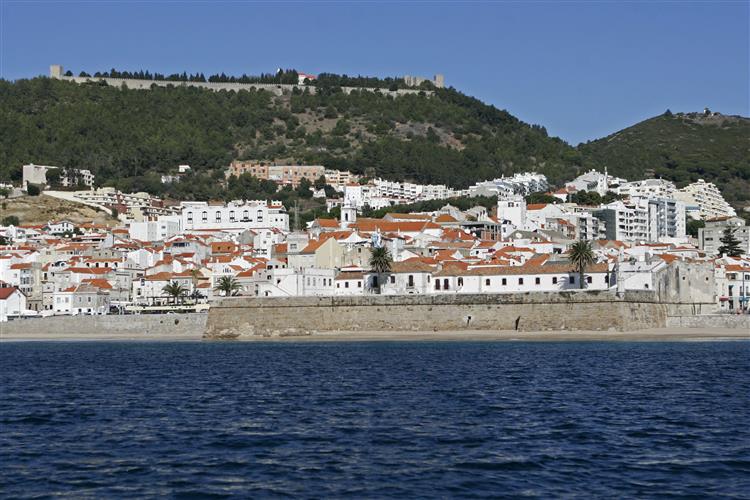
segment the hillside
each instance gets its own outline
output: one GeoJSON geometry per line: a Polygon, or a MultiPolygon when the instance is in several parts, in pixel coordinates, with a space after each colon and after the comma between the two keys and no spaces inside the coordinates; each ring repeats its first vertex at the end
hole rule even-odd
{"type": "Polygon", "coordinates": [[[26,196],[19,198],[4,200],[0,206],[0,220],[9,216],[18,217],[20,224],[45,224],[51,221],[64,219],[76,223],[86,223],[91,222],[99,224],[116,225],[117,221],[107,214],[84,205],[42,195],[35,197],[26,196]]]}
{"type": "MultiPolygon", "coordinates": [[[[607,137],[574,148],[557,138],[549,137],[543,127],[526,124],[504,111],[451,89],[434,89],[434,94],[415,94],[394,98],[379,92],[342,93],[339,83],[355,84],[360,80],[329,75],[316,85],[317,93],[301,92],[277,96],[261,90],[231,92],[182,87],[154,88],[150,91],[121,89],[95,83],[81,84],[45,78],[0,83],[0,180],[20,180],[21,165],[29,162],[91,169],[101,183],[129,191],[148,191],[156,195],[203,200],[230,196],[222,187],[223,171],[232,159],[320,164],[371,176],[463,187],[478,181],[529,169],[546,174],[553,184],[559,184],[588,169],[608,167],[610,172],[632,180],[655,174],[683,185],[699,178],[717,183],[728,199],[738,205],[750,201],[750,119],[712,114],[666,114],[645,121],[607,137]],[[159,174],[169,172],[181,163],[194,167],[187,182],[162,186],[159,174]]],[[[262,194],[263,186],[244,186],[231,194],[262,194]]],[[[376,86],[380,80],[367,78],[361,82],[376,86]]]]}
{"type": "Polygon", "coordinates": [[[179,188],[185,192],[171,194],[205,198],[213,194],[219,174],[233,158],[307,162],[400,180],[404,179],[462,187],[480,180],[524,170],[538,170],[557,180],[569,177],[576,151],[559,139],[548,137],[543,127],[527,125],[511,115],[451,89],[437,89],[434,95],[412,95],[395,98],[374,92],[355,92],[346,96],[337,86],[318,86],[317,94],[301,93],[276,97],[264,91],[216,92],[193,88],[171,87],[142,91],[40,78],[0,83],[0,106],[5,111],[0,119],[0,179],[20,177],[20,165],[30,162],[92,169],[101,181],[126,189],[156,191],[163,189],[157,175],[185,162],[200,172],[213,171],[215,175],[179,188]]]}
{"type": "Polygon", "coordinates": [[[735,204],[746,205],[750,202],[750,119],[736,116],[728,116],[715,113],[667,113],[644,121],[604,138],[578,146],[586,164],[595,167],[607,166],[611,173],[630,179],[636,179],[651,176],[661,177],[676,182],[679,187],[701,178],[716,184],[722,191],[727,200],[735,204]]]}

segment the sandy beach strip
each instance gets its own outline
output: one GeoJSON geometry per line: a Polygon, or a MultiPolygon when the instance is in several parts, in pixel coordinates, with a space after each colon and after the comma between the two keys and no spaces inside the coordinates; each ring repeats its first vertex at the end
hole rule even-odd
{"type": "MultiPolygon", "coordinates": [[[[750,331],[742,329],[706,328],[664,328],[623,332],[609,331],[554,331],[532,332],[506,331],[346,331],[320,332],[310,335],[271,337],[253,336],[241,337],[236,340],[248,342],[313,342],[368,341],[537,341],[541,342],[560,341],[740,341],[750,341],[750,331]]],[[[187,334],[173,333],[166,334],[100,333],[94,335],[68,332],[54,332],[56,333],[32,334],[15,333],[4,335],[0,332],[0,342],[23,341],[198,341],[203,340],[201,335],[192,333],[187,334]]]]}

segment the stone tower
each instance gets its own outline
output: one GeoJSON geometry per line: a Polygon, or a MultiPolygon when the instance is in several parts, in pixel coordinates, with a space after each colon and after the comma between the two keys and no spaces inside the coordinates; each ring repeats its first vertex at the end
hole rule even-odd
{"type": "Polygon", "coordinates": [[[63,75],[63,69],[62,65],[54,64],[50,66],[50,78],[60,79],[63,75]]]}

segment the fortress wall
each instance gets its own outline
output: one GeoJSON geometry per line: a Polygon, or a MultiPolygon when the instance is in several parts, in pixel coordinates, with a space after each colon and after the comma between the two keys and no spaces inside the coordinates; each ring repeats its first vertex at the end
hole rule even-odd
{"type": "Polygon", "coordinates": [[[658,303],[654,292],[641,292],[618,298],[611,292],[566,292],[435,296],[431,295],[344,297],[249,298],[239,297],[222,299],[212,306],[206,329],[206,338],[219,339],[232,339],[247,336],[270,336],[303,335],[326,331],[406,331],[507,330],[530,331],[559,330],[612,330],[623,331],[666,327],[667,305],[658,303]]]}
{"type": "MultiPolygon", "coordinates": [[[[128,89],[149,90],[153,84],[160,87],[175,86],[195,87],[218,91],[222,90],[231,91],[249,90],[253,89],[264,90],[279,96],[297,89],[302,91],[307,90],[311,93],[316,93],[316,87],[312,86],[288,84],[269,84],[255,83],[251,84],[241,83],[207,82],[190,82],[155,80],[129,79],[101,77],[89,77],[61,76],[55,78],[80,84],[88,82],[105,81],[109,86],[120,87],[124,84],[128,89]]],[[[393,91],[385,89],[350,87],[342,87],[342,91],[347,95],[356,90],[374,91],[378,90],[385,95],[400,96],[420,93],[419,89],[400,89],[393,91]]],[[[428,95],[432,95],[433,91],[423,91],[428,95]]]]}
{"type": "Polygon", "coordinates": [[[42,335],[59,333],[87,335],[97,336],[103,333],[112,334],[122,334],[139,336],[145,334],[161,335],[166,334],[190,334],[199,335],[204,333],[208,315],[204,313],[183,313],[177,314],[110,315],[98,316],[60,316],[44,318],[33,318],[0,323],[0,339],[3,335],[26,334],[38,334],[42,335]]]}

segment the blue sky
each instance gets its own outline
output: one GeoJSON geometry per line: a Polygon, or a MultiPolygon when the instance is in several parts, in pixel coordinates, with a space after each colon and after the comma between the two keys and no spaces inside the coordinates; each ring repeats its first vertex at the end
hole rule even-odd
{"type": "Polygon", "coordinates": [[[601,137],[666,110],[691,111],[708,108],[730,114],[749,115],[750,2],[432,2],[286,2],[45,2],[0,0],[0,76],[8,80],[48,74],[49,64],[58,63],[75,72],[116,69],[239,74],[269,72],[281,67],[314,73],[329,72],[383,76],[444,73],[447,84],[507,111],[530,123],[538,123],[572,144],[601,137]]]}

